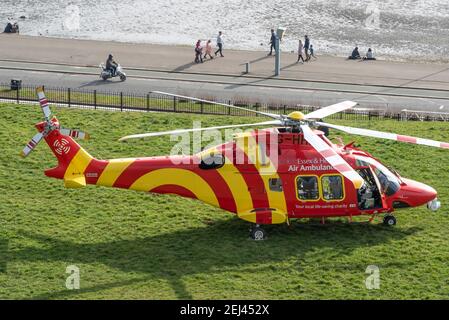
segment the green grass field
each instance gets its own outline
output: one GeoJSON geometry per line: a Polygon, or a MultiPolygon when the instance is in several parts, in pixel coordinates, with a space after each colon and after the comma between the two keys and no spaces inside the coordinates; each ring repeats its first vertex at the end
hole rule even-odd
{"type": "MultiPolygon", "coordinates": [[[[428,184],[437,189],[443,207],[435,214],[423,207],[395,212],[399,225],[387,228],[378,222],[369,224],[359,222],[348,224],[342,219],[331,220],[324,225],[308,220],[294,222],[291,226],[268,226],[269,240],[260,242],[249,241],[247,223],[230,214],[193,200],[167,195],[155,195],[90,186],[80,190],[65,190],[62,181],[46,178],[42,171],[55,165],[55,159],[44,142],[27,159],[21,159],[18,154],[35,132],[33,125],[42,119],[40,108],[23,105],[0,105],[0,299],[307,299],[449,299],[449,183],[449,151],[379,140],[341,135],[346,143],[354,140],[386,164],[395,167],[402,175],[428,184]],[[368,290],[365,286],[367,265],[377,265],[380,269],[380,290],[368,290]],[[80,268],[80,290],[66,290],[65,283],[69,264],[80,268]]],[[[84,129],[91,134],[92,140],[80,142],[92,155],[101,158],[160,155],[168,153],[175,142],[166,137],[120,143],[116,140],[126,134],[191,127],[193,120],[201,120],[203,126],[260,121],[261,118],[248,118],[152,113],[127,113],[53,108],[64,127],[84,129]]],[[[449,141],[449,123],[378,121],[332,121],[337,123],[449,141]]]]}

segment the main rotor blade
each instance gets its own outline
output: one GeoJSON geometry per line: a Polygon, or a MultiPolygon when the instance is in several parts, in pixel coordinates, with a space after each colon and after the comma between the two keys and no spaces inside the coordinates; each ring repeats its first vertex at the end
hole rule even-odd
{"type": "Polygon", "coordinates": [[[51,111],[49,107],[48,101],[44,93],[44,91],[43,87],[38,87],[36,90],[39,100],[40,105],[42,109],[44,116],[47,121],[49,121],[51,117],[51,111]]]}
{"type": "Polygon", "coordinates": [[[409,143],[429,146],[433,147],[444,148],[449,149],[449,143],[426,139],[409,136],[372,130],[342,126],[326,123],[317,122],[318,125],[327,127],[342,131],[351,134],[384,139],[392,140],[396,141],[409,143]]]}
{"type": "Polygon", "coordinates": [[[352,108],[358,104],[357,102],[349,101],[345,101],[340,103],[339,103],[326,107],[320,109],[305,115],[305,119],[322,119],[328,116],[348,109],[352,108]]]}
{"type": "Polygon", "coordinates": [[[314,133],[308,125],[300,125],[301,129],[303,133],[304,139],[313,146],[313,147],[319,154],[325,158],[327,162],[331,165],[339,172],[347,178],[353,182],[355,189],[360,189],[364,182],[363,178],[334,150],[327,144],[318,136],[314,133]]]}
{"type": "Polygon", "coordinates": [[[24,157],[28,156],[35,148],[42,139],[43,138],[43,134],[39,132],[30,140],[21,153],[21,156],[24,157]]]}
{"type": "Polygon", "coordinates": [[[167,131],[147,133],[131,135],[120,138],[119,141],[123,141],[131,139],[135,139],[148,137],[152,137],[166,135],[186,133],[203,131],[216,130],[230,128],[248,127],[255,126],[279,125],[282,125],[282,122],[278,120],[272,120],[274,121],[259,122],[261,123],[245,124],[231,125],[200,128],[186,129],[182,129],[167,131]]]}
{"type": "Polygon", "coordinates": [[[73,138],[77,138],[85,140],[88,140],[90,137],[88,133],[82,131],[69,129],[65,128],[60,128],[60,133],[64,135],[67,135],[73,138]]]}
{"type": "Polygon", "coordinates": [[[279,119],[283,118],[280,115],[269,113],[253,110],[248,108],[240,107],[224,103],[221,103],[197,98],[169,93],[158,91],[152,91],[152,93],[160,94],[165,95],[187,99],[194,101],[203,102],[208,104],[212,104],[217,105],[233,108],[234,109],[246,111],[265,116],[275,119],[279,119]]]}

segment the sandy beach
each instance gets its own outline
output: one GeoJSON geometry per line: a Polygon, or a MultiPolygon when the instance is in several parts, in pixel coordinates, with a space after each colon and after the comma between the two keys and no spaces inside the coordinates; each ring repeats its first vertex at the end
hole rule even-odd
{"type": "MultiPolygon", "coordinates": [[[[63,39],[58,38],[36,37],[0,34],[0,60],[30,61],[48,63],[57,63],[78,66],[97,66],[104,61],[109,53],[113,53],[117,61],[121,63],[125,68],[138,68],[171,72],[213,74],[269,78],[273,77],[274,67],[274,56],[266,56],[266,52],[224,49],[225,58],[218,57],[201,64],[193,63],[194,54],[193,47],[146,44],[137,44],[102,41],[63,39]],[[246,61],[250,63],[250,74],[244,75],[246,61]]],[[[282,70],[280,78],[315,81],[323,81],[369,85],[398,86],[449,90],[449,66],[443,64],[394,62],[381,60],[365,62],[355,61],[348,61],[343,58],[328,56],[319,56],[317,60],[304,64],[296,64],[296,53],[282,52],[282,70]]]]}

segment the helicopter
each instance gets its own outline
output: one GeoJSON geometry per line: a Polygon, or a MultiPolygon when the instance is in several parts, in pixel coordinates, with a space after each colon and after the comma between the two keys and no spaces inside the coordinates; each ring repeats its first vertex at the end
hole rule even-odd
{"type": "Polygon", "coordinates": [[[263,122],[145,133],[126,136],[119,141],[175,134],[243,127],[268,127],[235,134],[231,140],[205,149],[192,155],[177,155],[103,160],[94,158],[73,139],[89,139],[89,135],[82,131],[63,128],[52,114],[42,86],[36,89],[44,120],[35,125],[38,132],[25,147],[21,153],[24,158],[33,151],[43,138],[59,162],[56,167],[45,171],[46,176],[63,180],[65,188],[81,188],[87,185],[94,185],[163,194],[173,194],[198,200],[234,214],[239,218],[251,223],[250,237],[255,240],[262,240],[268,237],[263,225],[290,223],[291,219],[318,218],[324,222],[327,217],[353,217],[363,215],[371,216],[369,221],[382,214],[384,225],[391,226],[396,225],[395,209],[427,205],[428,209],[435,211],[442,207],[435,189],[422,183],[402,177],[395,171],[388,168],[370,154],[358,148],[352,143],[345,145],[341,142],[336,144],[330,141],[325,134],[327,128],[351,134],[448,149],[449,143],[390,133],[325,123],[322,119],[339,112],[353,108],[358,103],[346,101],[322,108],[307,114],[295,111],[287,115],[281,115],[195,98],[191,99],[251,112],[272,119],[263,122]]]}

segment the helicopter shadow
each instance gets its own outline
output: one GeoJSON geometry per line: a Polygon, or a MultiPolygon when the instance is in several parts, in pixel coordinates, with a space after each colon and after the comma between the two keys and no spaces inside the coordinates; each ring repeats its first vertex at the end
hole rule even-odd
{"type": "Polygon", "coordinates": [[[69,298],[85,292],[95,292],[152,280],[165,280],[171,287],[177,299],[193,299],[192,295],[183,282],[183,277],[200,274],[218,274],[225,271],[260,272],[265,269],[272,270],[272,266],[262,267],[271,262],[279,262],[293,256],[300,262],[308,252],[330,248],[335,254],[347,255],[357,248],[373,246],[377,244],[399,240],[411,235],[420,230],[416,228],[401,230],[370,224],[360,224],[332,223],[325,225],[303,224],[292,229],[280,226],[267,226],[271,238],[265,241],[255,242],[244,236],[248,233],[248,224],[243,224],[237,219],[230,219],[202,227],[183,230],[148,237],[99,243],[77,243],[23,231],[18,234],[44,244],[44,248],[28,247],[7,253],[8,262],[60,261],[64,262],[88,264],[100,263],[123,272],[144,274],[142,278],[114,282],[80,289],[46,293],[31,298],[34,299],[52,299],[69,298]]]}

